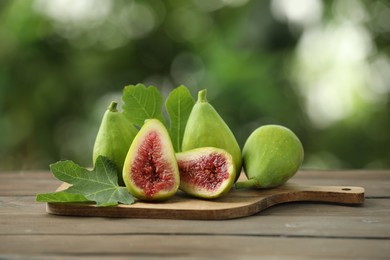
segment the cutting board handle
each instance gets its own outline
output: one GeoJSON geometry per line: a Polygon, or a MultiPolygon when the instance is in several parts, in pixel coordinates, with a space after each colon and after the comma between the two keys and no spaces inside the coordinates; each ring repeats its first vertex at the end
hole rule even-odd
{"type": "Polygon", "coordinates": [[[268,200],[269,206],[282,203],[289,202],[308,201],[323,202],[333,203],[348,204],[352,205],[355,204],[362,204],[364,201],[364,188],[360,187],[340,186],[302,186],[288,185],[278,190],[280,192],[275,192],[273,196],[265,196],[264,199],[268,200]]]}

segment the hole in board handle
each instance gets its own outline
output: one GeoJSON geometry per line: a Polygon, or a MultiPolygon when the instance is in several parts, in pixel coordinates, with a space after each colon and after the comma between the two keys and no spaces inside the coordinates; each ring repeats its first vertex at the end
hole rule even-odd
{"type": "Polygon", "coordinates": [[[342,188],[343,191],[351,191],[351,188],[342,188]]]}

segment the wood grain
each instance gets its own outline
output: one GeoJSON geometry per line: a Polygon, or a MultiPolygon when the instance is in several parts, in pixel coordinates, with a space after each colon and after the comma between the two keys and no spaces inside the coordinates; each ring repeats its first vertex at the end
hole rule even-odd
{"type": "Polygon", "coordinates": [[[386,241],[380,240],[336,239],[304,237],[300,238],[292,237],[279,237],[255,236],[184,235],[171,234],[171,235],[82,235],[65,236],[57,235],[9,236],[0,236],[0,253],[8,258],[19,259],[23,255],[26,260],[36,255],[37,259],[55,259],[69,257],[96,259],[115,259],[119,258],[124,259],[135,258],[159,259],[163,258],[170,259],[387,259],[390,254],[390,248],[386,241]]]}
{"type": "MultiPolygon", "coordinates": [[[[132,205],[119,205],[115,207],[95,207],[94,205],[82,203],[47,203],[47,212],[51,214],[74,216],[94,216],[107,217],[140,218],[179,219],[218,220],[238,218],[253,215],[274,205],[289,202],[308,201],[349,204],[362,204],[364,201],[364,188],[359,187],[337,186],[305,186],[292,184],[290,183],[277,188],[261,190],[246,189],[240,190],[233,189],[224,197],[214,200],[204,200],[191,198],[180,192],[171,199],[165,202],[154,203],[138,202],[132,205]]],[[[57,190],[63,190],[67,188],[68,184],[64,184],[57,190]]]]}
{"type": "MultiPolygon", "coordinates": [[[[115,236],[119,235],[140,236],[157,234],[168,236],[174,234],[179,235],[190,234],[194,236],[203,235],[215,236],[219,235],[246,236],[290,237],[333,238],[372,239],[390,240],[390,219],[387,210],[387,216],[382,215],[377,216],[366,214],[366,216],[350,216],[349,214],[333,216],[323,216],[319,213],[307,216],[271,215],[258,214],[250,217],[219,221],[163,219],[121,219],[117,218],[52,216],[43,212],[41,215],[2,215],[0,225],[0,235],[30,236],[35,235],[60,235],[65,236],[76,235],[110,235],[115,236]]],[[[306,209],[301,207],[294,211],[306,209]]],[[[328,210],[332,210],[329,205],[328,210]]]]}

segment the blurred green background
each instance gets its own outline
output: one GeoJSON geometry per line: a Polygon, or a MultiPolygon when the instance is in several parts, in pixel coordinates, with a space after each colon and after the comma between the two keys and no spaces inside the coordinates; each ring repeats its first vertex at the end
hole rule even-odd
{"type": "Polygon", "coordinates": [[[1,0],[0,5],[0,170],[48,169],[49,164],[62,159],[70,159],[84,166],[91,166],[92,148],[102,115],[111,100],[120,101],[123,87],[130,84],[142,83],[156,85],[165,96],[175,87],[185,83],[195,97],[198,90],[207,88],[210,101],[234,132],[241,146],[254,129],[265,124],[281,124],[293,130],[301,140],[305,149],[305,159],[303,167],[321,169],[340,169],[389,168],[390,164],[390,57],[390,2],[381,0],[346,0],[340,1],[302,0],[194,0],[190,1],[176,0],[1,0]]]}

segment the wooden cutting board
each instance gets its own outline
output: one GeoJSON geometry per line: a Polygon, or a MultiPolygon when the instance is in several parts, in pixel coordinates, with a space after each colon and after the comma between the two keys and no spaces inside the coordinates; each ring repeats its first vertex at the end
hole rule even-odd
{"type": "MultiPolygon", "coordinates": [[[[213,220],[230,219],[250,216],[274,205],[289,202],[306,201],[356,205],[364,203],[364,188],[358,187],[332,186],[304,186],[289,183],[278,188],[258,190],[248,189],[235,190],[234,188],[227,194],[220,198],[213,200],[205,200],[193,198],[179,191],[174,197],[164,202],[158,202],[154,203],[146,202],[137,202],[131,205],[120,205],[112,207],[97,207],[92,204],[80,203],[47,203],[47,212],[51,214],[74,216],[88,216],[111,217],[160,219],[181,219],[204,220],[213,220]]],[[[57,190],[62,190],[66,188],[68,184],[64,184],[57,190]]]]}

